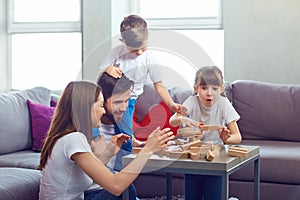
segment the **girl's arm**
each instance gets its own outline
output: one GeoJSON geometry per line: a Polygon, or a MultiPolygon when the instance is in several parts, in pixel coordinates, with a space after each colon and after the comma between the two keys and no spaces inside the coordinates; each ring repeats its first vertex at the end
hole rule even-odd
{"type": "Polygon", "coordinates": [[[229,144],[238,144],[242,141],[242,137],[241,135],[236,121],[235,120],[227,124],[227,127],[223,127],[220,131],[220,137],[224,143],[229,144]]]}
{"type": "Polygon", "coordinates": [[[175,127],[180,125],[181,124],[185,124],[187,126],[201,127],[202,124],[203,126],[203,123],[198,122],[188,117],[184,116],[183,115],[178,113],[175,113],[170,117],[169,122],[170,126],[175,127]]]}
{"type": "Polygon", "coordinates": [[[147,141],[145,145],[135,159],[131,162],[120,172],[116,174],[112,174],[105,166],[102,162],[98,160],[96,156],[92,153],[85,152],[83,153],[76,153],[72,155],[71,159],[75,161],[86,174],[94,180],[94,182],[100,185],[105,189],[113,194],[118,196],[134,181],[145,165],[149,158],[153,153],[158,151],[168,146],[167,142],[174,138],[173,133],[169,131],[169,128],[161,130],[157,128],[150,134],[147,141]]]}

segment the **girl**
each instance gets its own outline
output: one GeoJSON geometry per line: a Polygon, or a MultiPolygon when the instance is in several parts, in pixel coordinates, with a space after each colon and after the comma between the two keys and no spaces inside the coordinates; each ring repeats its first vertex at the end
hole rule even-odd
{"type": "MultiPolygon", "coordinates": [[[[182,104],[188,108],[188,114],[185,116],[176,112],[169,120],[171,126],[177,126],[183,123],[197,127],[200,127],[205,124],[210,125],[216,125],[220,126],[219,130],[211,131],[204,131],[201,140],[204,142],[211,141],[215,144],[236,144],[241,142],[241,135],[236,121],[241,117],[238,114],[227,98],[223,96],[224,92],[224,87],[222,73],[218,67],[214,66],[200,68],[196,73],[194,87],[195,94],[187,99],[187,100],[182,104]]],[[[204,199],[211,200],[219,200],[221,196],[222,179],[218,176],[213,176],[197,175],[185,174],[185,196],[186,200],[204,199]]]]}

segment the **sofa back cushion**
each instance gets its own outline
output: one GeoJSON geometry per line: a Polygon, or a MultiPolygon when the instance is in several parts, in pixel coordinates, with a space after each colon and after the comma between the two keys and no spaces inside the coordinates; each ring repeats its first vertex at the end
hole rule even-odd
{"type": "Polygon", "coordinates": [[[232,83],[232,102],[236,110],[242,116],[238,123],[243,139],[258,139],[277,140],[296,141],[300,141],[300,89],[300,85],[294,85],[274,84],[256,81],[239,80],[232,83]]]}
{"type": "Polygon", "coordinates": [[[31,131],[29,110],[27,104],[27,100],[38,103],[46,105],[50,105],[50,90],[43,87],[36,87],[28,90],[13,92],[6,93],[4,94],[0,94],[0,155],[2,154],[14,152],[30,148],[32,144],[32,140],[31,131]]]}

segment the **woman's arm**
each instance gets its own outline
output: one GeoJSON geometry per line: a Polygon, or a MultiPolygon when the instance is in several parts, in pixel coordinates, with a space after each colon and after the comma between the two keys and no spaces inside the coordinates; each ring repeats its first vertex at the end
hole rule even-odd
{"type": "Polygon", "coordinates": [[[168,141],[172,140],[174,137],[172,132],[169,132],[170,129],[166,129],[160,130],[157,128],[150,134],[147,141],[145,145],[140,152],[133,161],[128,164],[122,171],[116,174],[112,174],[105,166],[102,162],[100,162],[94,154],[86,152],[82,153],[78,153],[74,154],[71,158],[77,163],[86,174],[94,180],[94,182],[100,185],[105,189],[115,195],[120,195],[135,179],[141,171],[145,165],[149,158],[153,153],[162,149],[168,146],[168,141]]]}
{"type": "Polygon", "coordinates": [[[112,136],[109,143],[106,142],[104,136],[100,136],[100,139],[97,141],[91,141],[91,147],[95,156],[105,164],[116,154],[117,154],[121,147],[126,141],[130,139],[130,136],[129,136],[125,134],[119,134],[112,136]]]}

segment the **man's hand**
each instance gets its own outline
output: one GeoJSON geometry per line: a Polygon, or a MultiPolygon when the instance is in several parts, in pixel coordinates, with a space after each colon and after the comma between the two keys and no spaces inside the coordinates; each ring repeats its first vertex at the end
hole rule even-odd
{"type": "Polygon", "coordinates": [[[114,154],[117,154],[119,151],[122,145],[127,142],[127,140],[131,139],[129,138],[131,137],[125,134],[121,133],[122,134],[118,134],[113,136],[112,137],[110,141],[110,145],[113,145],[115,149],[114,150],[114,154]]]}

